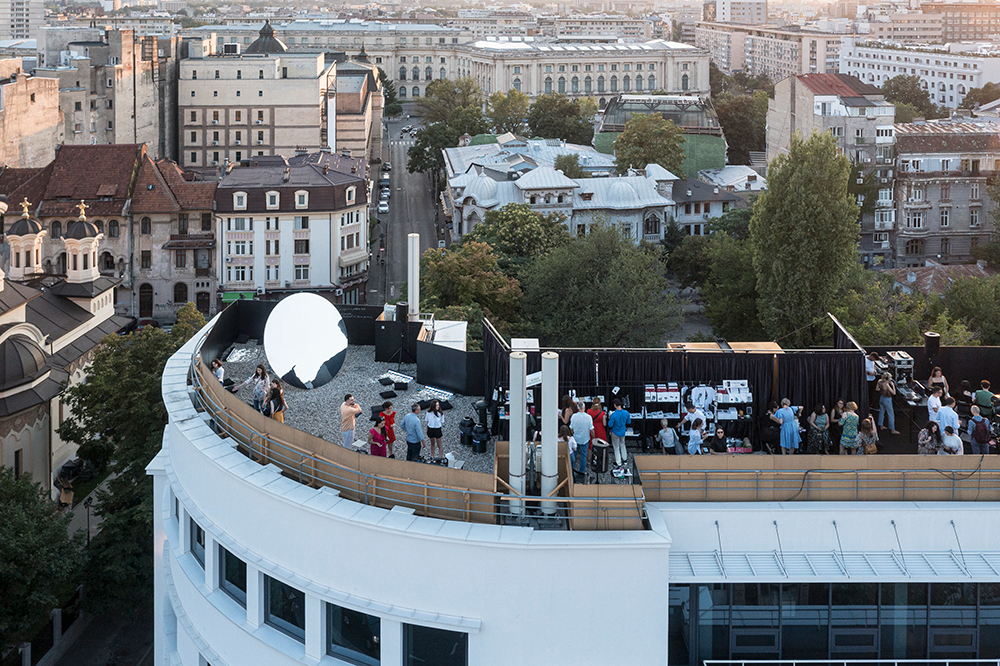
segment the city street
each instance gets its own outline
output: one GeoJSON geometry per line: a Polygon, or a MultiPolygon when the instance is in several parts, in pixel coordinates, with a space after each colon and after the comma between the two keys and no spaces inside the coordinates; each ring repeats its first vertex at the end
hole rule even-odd
{"type": "MultiPolygon", "coordinates": [[[[382,152],[392,165],[390,176],[392,195],[389,201],[389,214],[377,215],[379,221],[371,237],[373,262],[368,283],[368,304],[379,304],[397,299],[406,277],[406,259],[407,237],[409,233],[420,233],[421,251],[438,246],[439,239],[444,239],[443,221],[439,231],[436,227],[436,218],[440,218],[438,204],[433,199],[430,174],[410,173],[406,170],[407,150],[416,141],[407,134],[400,138],[401,128],[406,125],[419,126],[419,118],[406,119],[405,114],[401,118],[388,121],[389,149],[382,152]],[[383,237],[385,264],[379,261],[379,248],[383,237]]],[[[376,210],[380,187],[376,184],[373,194],[372,210],[376,210]]],[[[382,173],[373,172],[373,177],[380,180],[382,173]]]]}

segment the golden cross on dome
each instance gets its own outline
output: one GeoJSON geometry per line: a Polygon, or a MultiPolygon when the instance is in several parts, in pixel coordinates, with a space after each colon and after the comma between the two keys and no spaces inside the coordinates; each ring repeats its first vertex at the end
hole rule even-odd
{"type": "Polygon", "coordinates": [[[21,203],[22,211],[22,215],[25,219],[29,217],[29,209],[31,205],[26,196],[21,203]]]}
{"type": "Polygon", "coordinates": [[[86,215],[85,210],[90,207],[85,204],[84,200],[81,200],[79,204],[76,206],[79,210],[79,219],[85,221],[86,219],[86,215]]]}

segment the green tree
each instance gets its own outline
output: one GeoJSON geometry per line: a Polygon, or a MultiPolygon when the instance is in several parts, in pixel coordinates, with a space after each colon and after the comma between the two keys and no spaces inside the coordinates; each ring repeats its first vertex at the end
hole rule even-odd
{"type": "Polygon", "coordinates": [[[766,147],[766,119],[768,104],[768,96],[764,90],[757,90],[751,95],[733,95],[725,92],[714,100],[714,105],[728,144],[728,164],[750,164],[750,151],[764,151],[766,147]]]}
{"type": "Polygon", "coordinates": [[[911,123],[916,118],[922,116],[922,112],[916,107],[907,103],[899,102],[895,104],[895,117],[894,119],[896,123],[911,123]]]}
{"type": "Polygon", "coordinates": [[[407,168],[411,173],[431,171],[435,172],[444,168],[443,149],[457,146],[461,133],[444,122],[439,122],[423,127],[417,131],[414,145],[410,146],[407,151],[408,159],[407,168]]]}
{"type": "Polygon", "coordinates": [[[554,169],[562,171],[565,176],[572,179],[578,179],[588,177],[581,166],[579,160],[579,155],[575,153],[558,155],[554,162],[554,169]]]}
{"type": "Polygon", "coordinates": [[[848,183],[848,192],[858,204],[859,208],[858,218],[859,222],[863,216],[874,214],[879,190],[878,170],[870,168],[866,170],[863,163],[856,161],[852,158],[848,183]]]}
{"type": "Polygon", "coordinates": [[[895,287],[895,280],[891,275],[867,270],[858,263],[847,273],[841,292],[831,304],[830,310],[862,345],[908,345],[920,343],[927,313],[927,299],[921,294],[907,294],[895,287]]]}
{"type": "Polygon", "coordinates": [[[664,238],[662,242],[665,258],[669,258],[678,247],[682,244],[683,240],[687,237],[682,229],[677,224],[675,220],[671,217],[666,221],[664,238]]]}
{"type": "Polygon", "coordinates": [[[509,132],[513,133],[522,132],[530,101],[528,95],[512,88],[506,94],[500,91],[494,92],[489,98],[487,104],[487,118],[493,127],[493,131],[499,134],[509,132]]]}
{"type": "Polygon", "coordinates": [[[703,313],[712,325],[714,336],[731,341],[746,341],[761,340],[767,338],[761,325],[757,308],[758,297],[751,250],[748,243],[740,241],[725,233],[714,233],[707,244],[705,265],[708,273],[699,287],[699,293],[704,302],[703,313]]]}
{"type": "Polygon", "coordinates": [[[527,115],[528,124],[531,135],[535,137],[558,139],[577,144],[590,145],[593,139],[593,113],[589,113],[593,107],[592,101],[584,99],[573,101],[563,94],[544,94],[537,97],[535,102],[529,107],[527,115]]]}
{"type": "Polygon", "coordinates": [[[474,136],[488,131],[488,124],[482,113],[481,108],[474,106],[469,106],[456,109],[452,114],[448,126],[459,134],[459,136],[466,134],[474,136]]]}
{"type": "Polygon", "coordinates": [[[675,251],[671,253],[668,262],[669,267],[675,272],[682,288],[702,285],[707,276],[709,267],[708,256],[709,236],[685,236],[675,251]]]}
{"type": "Polygon", "coordinates": [[[29,637],[24,635],[32,626],[48,618],[49,611],[61,602],[59,595],[67,585],[74,581],[78,567],[82,533],[73,538],[68,535],[69,514],[60,515],[44,490],[27,475],[16,478],[12,469],[0,466],[0,600],[0,653],[10,644],[29,637]]]}
{"type": "Polygon", "coordinates": [[[857,248],[859,235],[858,206],[846,189],[851,167],[848,158],[838,154],[836,141],[829,133],[815,133],[805,141],[800,135],[793,136],[789,153],[776,157],[769,167],[768,190],[760,195],[756,201],[750,225],[750,243],[757,282],[759,318],[764,328],[773,338],[781,338],[786,345],[808,346],[812,341],[809,324],[828,310],[848,271],[858,261],[857,248]]]}
{"type": "Polygon", "coordinates": [[[671,121],[664,119],[658,112],[649,114],[634,114],[626,123],[623,131],[614,143],[616,170],[621,174],[625,174],[630,167],[643,168],[648,164],[659,164],[681,179],[685,177],[681,168],[684,162],[683,137],[683,130],[671,121]]]}
{"type": "Polygon", "coordinates": [[[454,80],[448,79],[438,79],[427,85],[424,96],[419,98],[416,103],[417,111],[428,125],[436,123],[449,123],[454,112],[458,109],[469,107],[481,108],[483,103],[482,91],[478,83],[472,77],[462,77],[454,80]]]}
{"type": "Polygon", "coordinates": [[[709,66],[709,75],[711,95],[713,99],[720,95],[732,87],[733,83],[732,78],[715,65],[715,63],[710,61],[709,66]]]}
{"type": "Polygon", "coordinates": [[[498,264],[507,276],[521,279],[524,268],[531,265],[538,257],[549,253],[556,248],[566,245],[571,239],[563,215],[555,213],[543,216],[533,210],[526,204],[507,204],[501,208],[487,212],[484,220],[463,237],[462,242],[481,242],[490,246],[497,258],[498,264]]]}
{"type": "Polygon", "coordinates": [[[679,307],[667,290],[668,285],[660,262],[655,253],[636,246],[617,225],[599,224],[591,225],[589,233],[537,259],[525,281],[524,310],[532,329],[545,345],[561,345],[573,347],[602,346],[645,346],[660,345],[663,335],[679,322],[679,307]]]}
{"type": "Polygon", "coordinates": [[[177,311],[177,319],[171,330],[171,335],[175,340],[184,341],[188,340],[198,331],[206,325],[206,320],[203,314],[196,307],[193,302],[188,302],[177,311]]]}
{"type": "Polygon", "coordinates": [[[886,100],[895,104],[901,103],[910,105],[917,109],[926,118],[932,118],[937,117],[937,108],[932,101],[928,92],[921,87],[920,78],[915,75],[905,75],[901,74],[887,80],[880,86],[886,100]]]}
{"type": "Polygon", "coordinates": [[[381,67],[378,68],[379,78],[383,93],[383,112],[386,117],[393,117],[402,113],[402,105],[398,102],[397,91],[394,82],[381,67]]]}
{"type": "Polygon", "coordinates": [[[753,206],[757,198],[757,194],[751,194],[749,201],[750,205],[745,207],[731,209],[721,216],[709,219],[709,229],[712,234],[723,233],[741,242],[748,239],[750,234],[749,230],[753,212],[753,206]]]}
{"type": "Polygon", "coordinates": [[[961,104],[961,108],[974,109],[978,107],[1000,99],[1000,84],[988,80],[982,87],[969,89],[961,104]]]}
{"type": "Polygon", "coordinates": [[[750,94],[759,90],[763,91],[770,97],[774,97],[774,82],[770,77],[763,73],[751,76],[749,76],[743,72],[736,72],[732,78],[734,91],[738,91],[744,94],[750,94]]]}
{"type": "Polygon", "coordinates": [[[982,278],[970,278],[957,280],[943,296],[943,303],[949,314],[977,334],[982,344],[993,346],[1000,344],[1000,275],[982,278]]]}
{"type": "Polygon", "coordinates": [[[152,479],[146,475],[145,468],[159,450],[167,417],[160,390],[160,380],[166,361],[185,340],[168,334],[158,328],[148,327],[128,336],[106,336],[97,349],[88,372],[88,381],[68,388],[63,397],[72,415],[57,430],[63,439],[80,445],[80,457],[92,457],[89,451],[104,449],[114,461],[106,490],[98,489],[95,513],[103,518],[101,532],[91,543],[85,573],[89,601],[99,610],[110,607],[125,607],[152,595],[153,504],[152,479]]]}
{"type": "Polygon", "coordinates": [[[421,294],[431,308],[446,308],[450,306],[479,306],[486,314],[508,321],[516,317],[521,291],[518,281],[505,275],[498,265],[496,256],[486,243],[464,240],[460,245],[449,250],[442,248],[431,248],[424,253],[421,263],[421,294]]]}

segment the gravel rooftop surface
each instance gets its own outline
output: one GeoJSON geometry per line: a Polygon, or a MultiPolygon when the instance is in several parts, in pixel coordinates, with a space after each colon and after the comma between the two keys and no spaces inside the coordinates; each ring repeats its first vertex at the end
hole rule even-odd
{"type": "MultiPolygon", "coordinates": [[[[386,400],[378,394],[389,388],[381,385],[377,379],[390,370],[416,377],[416,364],[379,363],[374,360],[375,350],[373,346],[349,346],[343,367],[333,380],[317,389],[304,390],[284,384],[287,407],[284,423],[337,444],[341,444],[340,414],[339,409],[345,394],[350,393],[365,411],[359,416],[355,439],[366,439],[368,430],[374,425],[369,420],[370,407],[382,404],[386,400]]],[[[470,447],[461,446],[458,424],[466,415],[476,419],[473,404],[482,397],[455,394],[451,400],[454,409],[445,411],[442,444],[445,453],[453,452],[457,460],[465,461],[464,469],[492,474],[494,467],[494,442],[490,442],[486,453],[475,455],[470,447]]],[[[223,361],[225,377],[238,383],[252,375],[257,364],[263,362],[273,376],[262,346],[252,341],[245,344],[235,344],[223,355],[224,360],[236,349],[245,349],[249,353],[245,359],[233,362],[223,361]]],[[[425,386],[413,381],[407,391],[397,391],[397,397],[390,399],[396,412],[396,439],[393,452],[397,459],[406,460],[405,435],[399,425],[412,403],[433,397],[424,392],[425,386]]],[[[237,395],[247,403],[252,403],[252,387],[246,386],[237,395]]],[[[429,444],[425,437],[422,454],[429,455],[429,444]]],[[[425,424],[425,413],[421,412],[421,419],[425,424]]]]}

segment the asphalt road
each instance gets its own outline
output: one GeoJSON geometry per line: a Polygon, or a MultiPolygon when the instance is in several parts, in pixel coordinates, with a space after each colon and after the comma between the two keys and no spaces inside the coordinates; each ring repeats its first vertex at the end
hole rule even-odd
{"type": "MultiPolygon", "coordinates": [[[[406,262],[407,238],[410,233],[420,233],[421,252],[431,247],[437,247],[439,239],[444,239],[443,233],[436,228],[436,212],[440,209],[433,198],[431,177],[427,174],[410,173],[406,170],[407,150],[416,141],[407,134],[401,140],[400,133],[402,127],[409,124],[419,126],[419,118],[406,119],[404,115],[401,119],[388,121],[389,148],[387,156],[393,168],[389,173],[392,193],[389,203],[390,213],[377,216],[379,222],[372,235],[371,244],[374,259],[368,285],[368,304],[380,304],[400,297],[407,270],[406,262]],[[385,250],[380,254],[379,250],[383,237],[385,250]]],[[[377,185],[374,192],[377,198],[379,189],[377,185]]]]}

